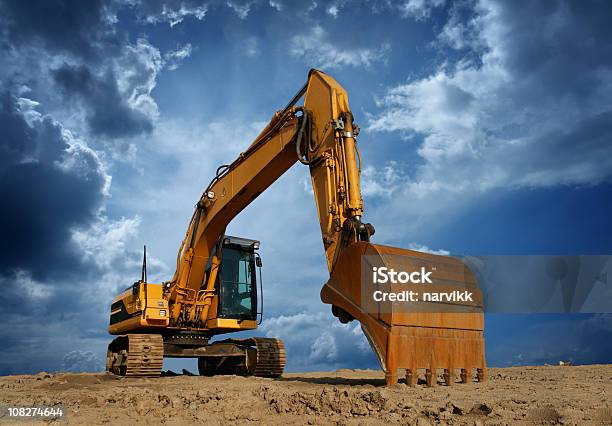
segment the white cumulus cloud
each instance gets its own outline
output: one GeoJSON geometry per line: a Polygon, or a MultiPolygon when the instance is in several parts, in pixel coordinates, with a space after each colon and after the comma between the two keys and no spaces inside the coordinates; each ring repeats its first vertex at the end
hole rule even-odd
{"type": "Polygon", "coordinates": [[[206,3],[198,4],[188,4],[191,2],[180,2],[175,5],[162,4],[161,10],[152,10],[148,12],[144,18],[145,21],[152,24],[162,23],[166,23],[173,27],[182,22],[186,17],[193,17],[200,21],[204,19],[208,11],[208,6],[206,3]]]}
{"type": "Polygon", "coordinates": [[[294,56],[302,59],[314,67],[326,69],[340,68],[345,66],[360,67],[369,67],[378,62],[384,61],[390,53],[390,44],[384,43],[376,48],[343,48],[334,43],[329,41],[327,32],[320,25],[315,25],[310,31],[304,34],[292,36],[290,43],[290,53],[294,56]]]}
{"type": "Polygon", "coordinates": [[[174,50],[168,52],[164,54],[164,64],[167,69],[172,71],[178,69],[184,60],[190,57],[192,53],[193,49],[191,43],[186,43],[185,45],[179,46],[174,50]]]}
{"type": "Polygon", "coordinates": [[[465,193],[480,192],[499,187],[537,187],[564,184],[595,184],[609,178],[612,173],[612,146],[605,130],[612,127],[612,110],[604,99],[612,98],[612,63],[598,51],[584,52],[590,48],[578,40],[565,45],[563,51],[551,48],[569,27],[588,34],[590,29],[581,27],[577,16],[566,14],[560,5],[547,16],[539,14],[537,19],[508,5],[480,2],[473,22],[467,26],[451,19],[441,32],[452,48],[470,48],[469,55],[453,64],[443,64],[433,74],[389,88],[378,102],[381,112],[369,121],[369,131],[396,132],[404,138],[419,141],[418,154],[423,161],[416,176],[408,185],[412,194],[436,192],[465,193]],[[595,62],[589,65],[572,60],[567,54],[572,51],[595,62]],[[543,25],[547,26],[550,37],[537,35],[543,25]],[[592,83],[589,90],[584,86],[585,82],[574,77],[578,75],[592,83]],[[477,55],[478,60],[472,60],[470,55],[477,55]]]}
{"type": "Polygon", "coordinates": [[[376,367],[377,363],[375,356],[357,321],[346,324],[342,324],[329,313],[315,312],[303,312],[298,314],[288,315],[283,315],[267,319],[263,322],[261,328],[267,337],[280,337],[285,343],[288,353],[288,370],[311,371],[337,368],[376,367]]]}

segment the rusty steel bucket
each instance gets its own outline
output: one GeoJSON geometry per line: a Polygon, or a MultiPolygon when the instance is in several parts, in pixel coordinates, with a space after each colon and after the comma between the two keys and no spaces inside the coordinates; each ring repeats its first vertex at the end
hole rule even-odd
{"type": "Polygon", "coordinates": [[[443,378],[447,385],[453,385],[458,370],[462,383],[473,380],[473,370],[478,381],[486,380],[485,348],[483,335],[484,321],[482,298],[476,278],[462,261],[450,256],[438,255],[362,242],[357,242],[346,248],[340,255],[329,280],[321,289],[321,298],[324,303],[331,304],[333,313],[343,322],[358,320],[384,371],[387,385],[395,385],[398,381],[398,369],[405,369],[407,385],[414,385],[417,379],[417,369],[424,369],[427,386],[432,386],[437,383],[438,369],[443,369],[443,378]],[[423,293],[424,290],[450,294],[455,291],[472,295],[473,301],[435,302],[421,300],[411,303],[373,300],[373,291],[379,290],[378,297],[385,291],[415,290],[423,293]],[[372,265],[400,271],[429,271],[432,284],[424,283],[373,284],[369,281],[372,265]]]}

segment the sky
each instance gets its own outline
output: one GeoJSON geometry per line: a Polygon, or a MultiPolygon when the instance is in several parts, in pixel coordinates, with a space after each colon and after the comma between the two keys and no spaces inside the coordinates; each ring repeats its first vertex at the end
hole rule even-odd
{"type": "MultiPolygon", "coordinates": [[[[309,68],[316,67],[330,74],[347,90],[353,115],[361,128],[359,144],[364,163],[362,183],[366,220],[376,225],[375,243],[472,255],[537,254],[572,255],[612,254],[612,26],[612,6],[606,1],[516,2],[420,0],[320,0],[178,1],[170,0],[0,1],[0,281],[4,323],[0,331],[0,375],[42,371],[90,371],[102,369],[109,337],[106,330],[111,299],[139,277],[143,244],[147,245],[150,282],[161,282],[173,276],[176,254],[196,202],[218,166],[232,161],[305,82],[309,68]]],[[[248,207],[228,228],[229,234],[261,240],[265,304],[264,321],[257,333],[285,339],[290,371],[378,367],[358,324],[341,325],[318,297],[327,272],[307,168],[297,164],[248,207]]],[[[612,314],[486,314],[484,323],[489,366],[539,364],[570,360],[576,363],[612,362],[612,314]]]]}

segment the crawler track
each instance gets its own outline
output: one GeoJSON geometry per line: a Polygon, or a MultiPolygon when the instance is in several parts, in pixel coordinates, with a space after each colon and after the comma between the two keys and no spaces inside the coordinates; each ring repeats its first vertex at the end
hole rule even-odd
{"type": "Polygon", "coordinates": [[[253,338],[257,351],[257,362],[253,374],[254,376],[263,377],[280,377],[282,374],[285,367],[286,359],[285,347],[282,341],[276,338],[253,338]]]}
{"type": "Polygon", "coordinates": [[[109,346],[107,353],[107,371],[111,372],[118,375],[129,377],[156,377],[160,376],[163,363],[163,340],[161,335],[153,334],[130,334],[121,336],[113,340],[109,346]]]}

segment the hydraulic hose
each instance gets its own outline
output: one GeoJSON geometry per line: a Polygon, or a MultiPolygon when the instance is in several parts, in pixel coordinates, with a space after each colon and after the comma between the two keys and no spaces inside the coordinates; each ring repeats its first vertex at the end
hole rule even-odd
{"type": "Polygon", "coordinates": [[[302,113],[300,126],[296,138],[296,144],[295,146],[298,159],[303,165],[308,165],[312,162],[307,159],[306,146],[309,154],[315,151],[317,147],[312,145],[311,128],[312,128],[311,115],[309,111],[303,108],[299,108],[302,113]]]}

